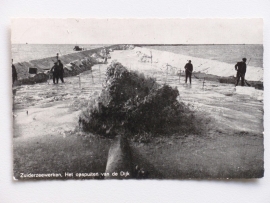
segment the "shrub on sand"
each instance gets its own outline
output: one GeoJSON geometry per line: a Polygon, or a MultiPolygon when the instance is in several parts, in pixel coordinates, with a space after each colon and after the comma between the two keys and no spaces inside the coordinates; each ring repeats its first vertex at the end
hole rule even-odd
{"type": "Polygon", "coordinates": [[[134,135],[140,133],[154,133],[163,134],[178,131],[180,127],[187,124],[186,114],[189,110],[183,104],[178,102],[177,98],[179,94],[178,90],[167,85],[159,85],[154,78],[146,77],[141,73],[133,71],[129,71],[120,63],[113,61],[106,71],[106,85],[99,96],[99,97],[89,102],[85,110],[83,110],[79,118],[79,122],[83,130],[106,136],[113,136],[119,133],[124,132],[130,135],[134,135]]]}

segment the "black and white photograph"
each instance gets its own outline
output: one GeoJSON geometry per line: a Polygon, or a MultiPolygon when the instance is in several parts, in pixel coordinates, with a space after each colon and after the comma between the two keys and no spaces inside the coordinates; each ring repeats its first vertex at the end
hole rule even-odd
{"type": "Polygon", "coordinates": [[[11,57],[10,66],[12,72],[13,172],[13,181],[42,180],[91,179],[100,180],[114,179],[135,180],[159,179],[168,180],[195,179],[255,179],[264,177],[264,68],[263,19],[259,18],[157,19],[132,19],[56,18],[14,18],[11,22],[11,57]]]}

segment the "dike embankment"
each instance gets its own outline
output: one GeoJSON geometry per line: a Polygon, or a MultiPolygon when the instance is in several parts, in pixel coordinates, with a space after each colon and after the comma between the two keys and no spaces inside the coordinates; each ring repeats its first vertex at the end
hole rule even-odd
{"type": "MultiPolygon", "coordinates": [[[[74,53],[63,55],[59,57],[64,66],[64,77],[74,76],[80,73],[91,69],[92,66],[96,64],[102,64],[106,63],[106,55],[115,50],[121,50],[132,49],[135,47],[132,45],[113,45],[109,46],[96,48],[89,50],[81,51],[74,53]]],[[[16,68],[18,79],[15,83],[15,85],[33,84],[38,83],[45,82],[49,79],[50,75],[50,70],[54,64],[56,60],[56,56],[52,56],[54,57],[49,57],[35,60],[27,61],[23,62],[15,63],[14,64],[16,68]],[[29,74],[29,68],[37,68],[37,74],[29,74]]]]}
{"type": "MultiPolygon", "coordinates": [[[[236,80],[236,73],[235,69],[234,64],[231,64],[219,61],[178,54],[166,51],[162,51],[149,48],[141,47],[136,47],[134,50],[139,61],[146,64],[152,63],[152,67],[162,71],[169,74],[175,74],[178,70],[178,76],[180,73],[183,77],[185,74],[184,68],[187,61],[187,59],[192,61],[194,69],[193,76],[197,79],[212,81],[216,81],[222,83],[235,84],[236,80]],[[181,69],[181,73],[179,72],[181,69]]],[[[260,67],[256,67],[248,65],[247,70],[245,77],[247,86],[256,87],[254,88],[264,90],[263,79],[263,75],[264,69],[260,67]]]]}

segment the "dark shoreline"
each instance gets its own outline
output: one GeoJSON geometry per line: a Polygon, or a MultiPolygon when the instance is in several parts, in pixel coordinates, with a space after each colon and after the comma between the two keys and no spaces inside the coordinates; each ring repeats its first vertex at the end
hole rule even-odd
{"type": "MultiPolygon", "coordinates": [[[[33,84],[37,83],[46,82],[49,78],[49,74],[46,73],[53,65],[56,58],[55,56],[49,57],[34,60],[15,63],[14,64],[16,68],[17,72],[18,80],[15,82],[14,86],[29,84],[33,84]],[[33,76],[28,73],[29,68],[37,68],[37,74],[33,76]]],[[[64,65],[69,65],[69,68],[64,67],[64,77],[74,76],[84,71],[91,70],[92,65],[106,63],[104,58],[100,52],[105,49],[103,45],[102,47],[92,49],[64,55],[59,58],[64,65]]],[[[106,47],[105,48],[110,52],[116,50],[122,50],[129,49],[130,45],[111,45],[106,47]]]]}
{"type": "MultiPolygon", "coordinates": [[[[64,55],[60,57],[61,60],[64,65],[70,64],[70,62],[81,62],[86,59],[88,59],[88,62],[78,66],[79,65],[74,64],[70,69],[65,69],[65,77],[68,77],[77,75],[84,71],[91,70],[92,66],[96,64],[100,64],[105,62],[98,62],[105,59],[100,53],[104,48],[104,47],[111,52],[115,50],[126,50],[131,48],[145,46],[143,47],[152,46],[190,46],[203,45],[201,44],[118,44],[116,45],[103,46],[101,47],[92,49],[64,55]],[[94,53],[96,55],[93,57],[94,53]]],[[[14,64],[17,70],[18,76],[18,81],[15,82],[15,86],[19,85],[40,83],[45,82],[49,79],[49,75],[44,72],[52,67],[55,56],[52,57],[50,57],[28,61],[15,63],[14,64]],[[28,72],[29,67],[37,68],[38,73],[32,78],[28,72]]],[[[222,83],[235,84],[236,77],[223,77],[204,73],[198,72],[194,72],[194,77],[204,80],[215,81],[222,83]]],[[[263,82],[259,81],[247,81],[250,86],[260,90],[264,90],[263,82]]],[[[226,44],[213,44],[216,45],[228,45],[226,44]]],[[[241,44],[229,44],[232,45],[243,45],[241,44]]],[[[202,44],[205,45],[214,45],[212,44],[202,44]]]]}
{"type": "MultiPolygon", "coordinates": [[[[214,81],[222,83],[231,84],[235,84],[236,78],[237,77],[231,77],[233,76],[227,77],[223,77],[209,74],[198,72],[193,72],[193,76],[198,79],[209,81],[214,81]]],[[[247,82],[250,86],[251,87],[255,87],[255,89],[257,89],[264,90],[264,86],[263,82],[259,81],[247,81],[247,82]]]]}

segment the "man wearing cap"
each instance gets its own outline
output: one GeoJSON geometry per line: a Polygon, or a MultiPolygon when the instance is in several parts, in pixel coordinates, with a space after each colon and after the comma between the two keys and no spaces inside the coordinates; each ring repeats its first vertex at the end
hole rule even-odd
{"type": "Polygon", "coordinates": [[[237,86],[239,82],[239,81],[241,77],[241,86],[244,86],[245,77],[246,69],[246,60],[248,59],[244,58],[243,58],[241,62],[237,62],[236,66],[235,64],[235,69],[237,72],[236,78],[236,82],[235,86],[237,86]]]}
{"type": "Polygon", "coordinates": [[[186,78],[185,79],[185,83],[187,83],[187,79],[188,77],[191,85],[191,77],[193,69],[193,65],[191,64],[191,60],[189,60],[189,62],[185,65],[184,69],[185,67],[186,78]]]}
{"type": "Polygon", "coordinates": [[[59,60],[58,59],[59,73],[59,77],[62,83],[64,83],[64,79],[63,78],[64,74],[64,70],[62,62],[59,60]]]}

